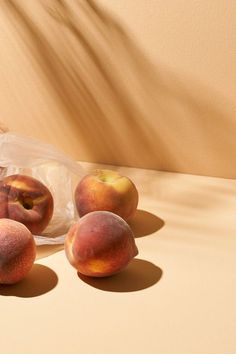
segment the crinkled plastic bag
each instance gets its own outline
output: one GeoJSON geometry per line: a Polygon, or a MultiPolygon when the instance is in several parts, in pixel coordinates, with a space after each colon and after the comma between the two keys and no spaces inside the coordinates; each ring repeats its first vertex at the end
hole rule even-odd
{"type": "Polygon", "coordinates": [[[15,133],[7,132],[0,135],[0,180],[7,176],[15,174],[22,174],[31,176],[37,179],[47,186],[51,192],[54,200],[54,210],[52,218],[47,228],[43,231],[42,235],[34,235],[35,240],[37,245],[50,244],[63,244],[65,235],[70,227],[76,220],[77,216],[73,195],[75,186],[84,174],[84,171],[81,165],[52,146],[31,138],[15,133]]]}

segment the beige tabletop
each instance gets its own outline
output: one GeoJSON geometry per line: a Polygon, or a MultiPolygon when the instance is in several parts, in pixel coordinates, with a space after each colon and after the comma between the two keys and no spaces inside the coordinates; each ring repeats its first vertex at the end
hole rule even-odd
{"type": "MultiPolygon", "coordinates": [[[[27,278],[16,286],[1,287],[0,294],[1,332],[0,330],[1,354],[130,354],[236,354],[236,308],[235,304],[236,292],[236,259],[235,255],[236,241],[236,181],[224,179],[121,167],[115,167],[135,181],[140,194],[139,208],[131,223],[139,250],[139,254],[123,272],[110,278],[98,279],[82,279],[69,264],[61,247],[39,246],[37,261],[27,278]]],[[[95,166],[90,164],[83,164],[88,169],[95,166]]]]}

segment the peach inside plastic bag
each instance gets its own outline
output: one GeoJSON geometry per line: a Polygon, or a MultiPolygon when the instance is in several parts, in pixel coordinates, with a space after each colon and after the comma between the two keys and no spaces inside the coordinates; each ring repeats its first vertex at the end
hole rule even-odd
{"type": "Polygon", "coordinates": [[[51,192],[54,200],[54,209],[53,216],[47,228],[43,231],[42,235],[34,235],[35,241],[37,245],[52,244],[63,244],[65,236],[70,226],[74,223],[77,218],[76,207],[75,209],[73,194],[75,186],[85,173],[80,164],[64,154],[51,145],[42,142],[38,140],[21,135],[17,133],[7,132],[0,135],[0,180],[7,176],[14,174],[22,174],[31,176],[39,180],[47,186],[51,192]]]}

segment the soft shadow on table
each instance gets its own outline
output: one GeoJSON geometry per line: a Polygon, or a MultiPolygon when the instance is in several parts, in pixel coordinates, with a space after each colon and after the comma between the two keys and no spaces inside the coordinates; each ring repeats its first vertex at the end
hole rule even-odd
{"type": "Polygon", "coordinates": [[[163,273],[161,269],[157,266],[150,262],[140,259],[134,259],[128,266],[126,269],[115,275],[109,277],[101,278],[96,278],[88,277],[78,273],[79,278],[91,286],[101,290],[113,292],[130,292],[142,290],[150,287],[157,283],[161,278],[163,273]]]}
{"type": "Polygon", "coordinates": [[[37,246],[37,250],[36,259],[41,259],[49,256],[64,249],[64,244],[58,244],[56,245],[43,245],[37,246]]]}
{"type": "Polygon", "coordinates": [[[146,236],[151,234],[157,231],[163,227],[165,223],[162,219],[155,215],[151,213],[144,210],[137,210],[133,218],[128,222],[136,238],[146,236]]]}
{"type": "Polygon", "coordinates": [[[38,264],[34,264],[33,268],[32,268],[27,277],[20,282],[16,284],[10,285],[0,285],[0,295],[7,296],[13,296],[25,298],[34,297],[42,295],[50,291],[55,288],[58,282],[58,278],[56,274],[53,270],[46,266],[38,264]]]}

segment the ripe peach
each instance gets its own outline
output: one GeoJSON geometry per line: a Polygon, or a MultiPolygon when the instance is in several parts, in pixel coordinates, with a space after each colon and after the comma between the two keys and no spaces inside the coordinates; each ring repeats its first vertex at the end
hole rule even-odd
{"type": "Polygon", "coordinates": [[[13,220],[2,218],[4,219],[0,219],[0,284],[13,284],[23,279],[28,273],[32,267],[36,256],[36,248],[34,239],[30,231],[23,224],[13,220]]]}
{"type": "Polygon", "coordinates": [[[137,208],[138,202],[138,192],[133,182],[127,176],[121,176],[117,171],[102,169],[100,170],[96,170],[86,175],[78,184],[75,191],[75,203],[79,216],[82,216],[90,212],[95,211],[103,210],[112,212],[120,216],[124,219],[127,220],[132,217],[137,208]]]}
{"type": "Polygon", "coordinates": [[[96,277],[102,277],[109,276],[118,272],[125,268],[128,264],[138,253],[133,234],[129,226],[122,218],[115,214],[107,211],[96,211],[87,214],[81,218],[78,222],[71,227],[65,239],[65,249],[66,255],[69,261],[81,274],[96,277]]]}
{"type": "Polygon", "coordinates": [[[42,183],[36,179],[30,176],[17,174],[18,175],[12,175],[5,178],[0,182],[0,218],[7,218],[21,222],[34,234],[40,234],[47,226],[53,214],[53,198],[48,188],[42,183]]]}

